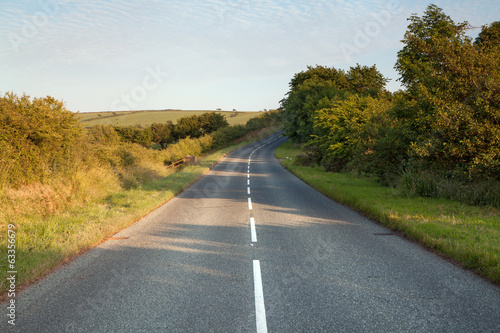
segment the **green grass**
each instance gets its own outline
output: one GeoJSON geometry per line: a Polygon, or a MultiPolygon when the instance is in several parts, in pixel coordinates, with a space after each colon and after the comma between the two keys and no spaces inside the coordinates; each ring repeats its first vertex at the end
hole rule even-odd
{"type": "MultiPolygon", "coordinates": [[[[194,115],[200,115],[206,112],[213,112],[208,110],[185,111],[179,110],[147,110],[143,111],[129,111],[107,112],[78,113],[78,116],[84,126],[89,127],[98,124],[105,125],[118,125],[123,126],[139,124],[143,126],[147,126],[153,123],[164,123],[168,121],[176,122],[179,118],[194,115]]],[[[219,113],[225,115],[227,120],[230,125],[246,124],[249,119],[257,116],[260,112],[234,112],[224,111],[219,113]]]]}
{"type": "Polygon", "coordinates": [[[408,198],[399,195],[398,190],[382,186],[373,178],[368,178],[350,174],[328,173],[319,167],[308,167],[293,165],[294,157],[301,152],[300,147],[288,141],[276,150],[276,155],[287,169],[321,192],[335,200],[349,206],[388,227],[401,232],[409,238],[434,251],[439,254],[451,259],[463,267],[474,271],[496,284],[500,284],[500,214],[498,210],[491,207],[475,206],[467,205],[446,199],[426,198],[408,198]]]}
{"type": "MultiPolygon", "coordinates": [[[[194,165],[185,167],[171,174],[145,183],[138,187],[127,190],[115,191],[103,198],[90,201],[55,214],[47,214],[34,211],[28,214],[20,214],[14,219],[9,219],[0,223],[0,253],[7,253],[8,236],[7,227],[9,223],[16,224],[16,252],[17,288],[22,287],[29,284],[43,276],[62,263],[67,262],[79,254],[98,244],[121,229],[125,228],[169,200],[188,187],[197,180],[230,151],[268,135],[277,130],[276,128],[268,128],[248,135],[251,139],[213,153],[202,158],[194,165]]],[[[7,260],[1,260],[0,265],[1,294],[5,299],[7,287],[7,260]]]]}

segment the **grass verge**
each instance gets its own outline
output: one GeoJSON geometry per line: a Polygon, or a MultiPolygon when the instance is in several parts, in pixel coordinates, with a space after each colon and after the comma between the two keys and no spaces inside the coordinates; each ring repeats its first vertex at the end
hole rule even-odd
{"type": "Polygon", "coordinates": [[[249,134],[237,144],[217,151],[200,159],[195,165],[187,166],[172,174],[143,184],[137,187],[113,193],[100,200],[95,200],[57,214],[39,215],[31,215],[15,221],[9,221],[0,225],[0,249],[2,253],[7,253],[8,236],[8,224],[16,225],[15,243],[16,247],[14,268],[8,268],[8,261],[4,259],[0,262],[1,300],[6,298],[9,285],[7,278],[7,271],[17,270],[16,291],[41,278],[61,264],[69,262],[77,255],[82,253],[101,242],[120,230],[130,225],[156,208],[165,203],[191,185],[206,173],[229,152],[247,144],[260,139],[278,130],[278,128],[269,128],[249,134]]]}
{"type": "Polygon", "coordinates": [[[374,178],[366,178],[350,174],[328,173],[319,167],[307,167],[294,165],[294,157],[301,152],[300,147],[288,141],[276,150],[276,156],[287,169],[319,191],[333,199],[354,209],[390,228],[401,232],[410,239],[417,242],[439,254],[452,260],[465,268],[470,269],[500,286],[500,214],[497,208],[467,205],[447,199],[425,198],[410,198],[400,196],[396,189],[381,186],[374,178]]]}

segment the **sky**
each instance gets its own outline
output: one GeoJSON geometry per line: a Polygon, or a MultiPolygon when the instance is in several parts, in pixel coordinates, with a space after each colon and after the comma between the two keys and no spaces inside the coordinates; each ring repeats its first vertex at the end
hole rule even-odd
{"type": "MultiPolygon", "coordinates": [[[[0,95],[9,92],[37,97],[51,96],[64,102],[67,109],[76,112],[177,109],[192,110],[223,110],[254,111],[277,108],[289,88],[288,84],[295,73],[306,70],[308,66],[322,65],[346,70],[357,64],[377,67],[382,74],[390,79],[387,88],[392,91],[400,89],[399,76],[394,67],[408,23],[407,19],[413,14],[421,16],[431,2],[418,0],[351,0],[316,0],[304,1],[282,0],[99,0],[2,0],[0,4],[0,95]]],[[[500,20],[500,2],[496,0],[436,1],[435,2],[455,22],[467,21],[476,28],[500,20]]],[[[474,38],[481,29],[471,29],[470,33],[474,38]]]]}

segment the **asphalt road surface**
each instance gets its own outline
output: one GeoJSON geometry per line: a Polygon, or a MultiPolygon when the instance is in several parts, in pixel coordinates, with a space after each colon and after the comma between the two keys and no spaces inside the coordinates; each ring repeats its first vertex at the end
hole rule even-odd
{"type": "Polygon", "coordinates": [[[461,269],[322,195],[286,171],[274,157],[274,150],[287,139],[276,134],[231,153],[203,178],[183,193],[138,222],[23,292],[17,298],[16,327],[9,327],[6,314],[0,327],[3,332],[343,332],[500,332],[500,289],[461,269]]]}

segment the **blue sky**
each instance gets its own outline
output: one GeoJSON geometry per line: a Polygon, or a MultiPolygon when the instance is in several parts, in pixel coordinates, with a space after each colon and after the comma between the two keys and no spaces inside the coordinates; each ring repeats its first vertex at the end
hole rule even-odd
{"type": "MultiPolygon", "coordinates": [[[[431,2],[418,0],[359,1],[333,0],[294,1],[290,0],[213,0],[205,1],[183,0],[1,0],[0,9],[0,94],[10,91],[35,97],[51,96],[64,101],[67,108],[72,111],[136,110],[177,108],[192,109],[262,110],[276,108],[288,89],[288,84],[294,73],[305,70],[308,65],[319,65],[347,69],[357,63],[370,66],[374,64],[390,81],[388,88],[393,91],[399,89],[398,76],[393,68],[411,13],[421,14],[431,2]]],[[[500,3],[496,0],[484,1],[450,1],[433,1],[456,22],[467,21],[476,27],[500,20],[500,3]]],[[[473,36],[478,33],[477,29],[470,32],[473,36]]]]}

